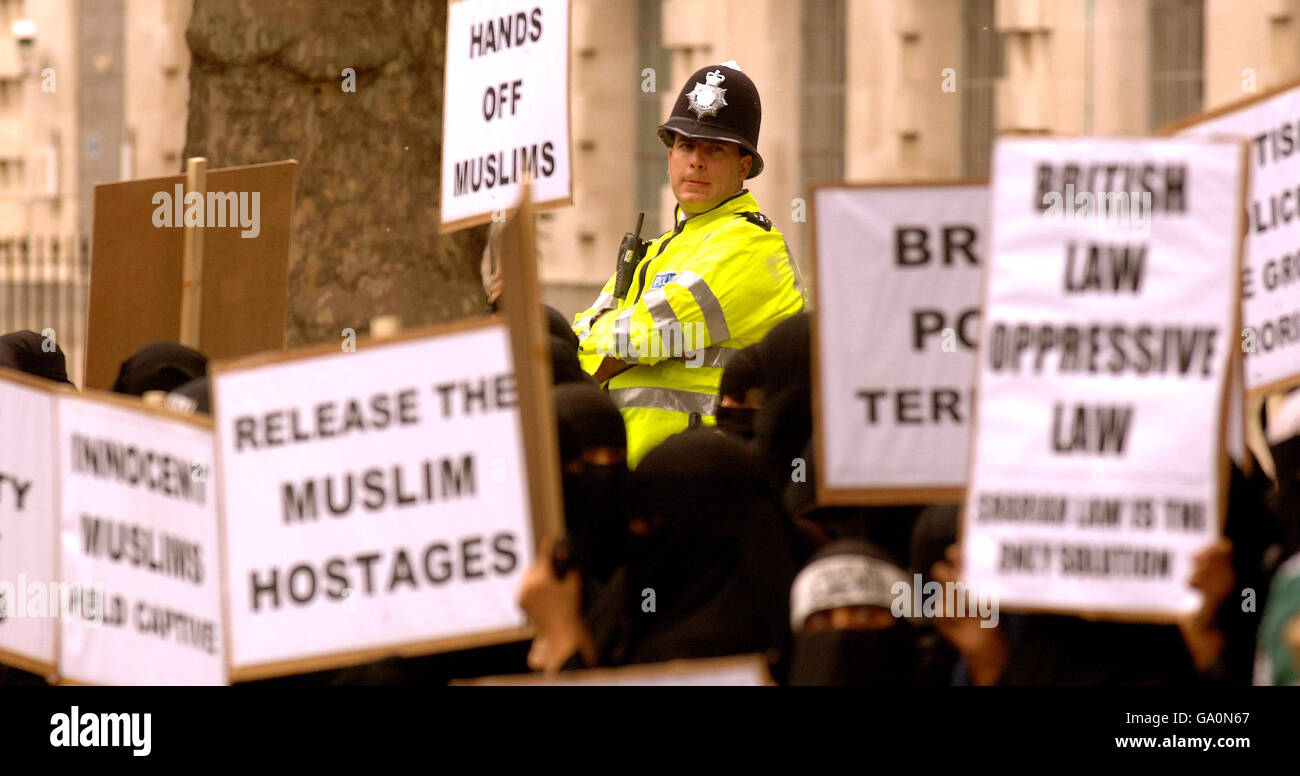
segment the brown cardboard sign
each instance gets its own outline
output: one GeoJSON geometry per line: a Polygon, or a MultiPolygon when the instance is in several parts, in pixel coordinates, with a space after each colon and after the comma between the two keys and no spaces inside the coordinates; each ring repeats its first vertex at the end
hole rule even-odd
{"type": "Polygon", "coordinates": [[[94,227],[87,338],[86,387],[109,389],[122,362],[143,345],[156,340],[178,340],[181,333],[182,262],[185,227],[201,228],[204,254],[199,350],[210,358],[231,358],[283,348],[287,303],[289,249],[297,161],[291,161],[209,170],[206,179],[206,192],[188,192],[183,175],[96,185],[94,227]]]}

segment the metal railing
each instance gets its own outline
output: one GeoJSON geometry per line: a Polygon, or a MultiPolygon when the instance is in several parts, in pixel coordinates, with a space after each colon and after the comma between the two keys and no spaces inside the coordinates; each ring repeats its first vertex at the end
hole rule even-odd
{"type": "Polygon", "coordinates": [[[25,329],[51,336],[66,355],[69,378],[78,386],[82,385],[89,286],[90,240],[88,236],[28,235],[0,236],[0,334],[25,329]]]}

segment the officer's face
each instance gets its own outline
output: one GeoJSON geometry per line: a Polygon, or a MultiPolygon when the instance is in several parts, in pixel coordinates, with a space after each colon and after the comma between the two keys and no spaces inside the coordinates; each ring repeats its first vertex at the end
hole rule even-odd
{"type": "Polygon", "coordinates": [[[686,215],[693,215],[709,210],[739,191],[752,163],[752,158],[741,155],[739,145],[727,142],[691,139],[678,135],[669,151],[669,178],[674,195],[686,215]]]}

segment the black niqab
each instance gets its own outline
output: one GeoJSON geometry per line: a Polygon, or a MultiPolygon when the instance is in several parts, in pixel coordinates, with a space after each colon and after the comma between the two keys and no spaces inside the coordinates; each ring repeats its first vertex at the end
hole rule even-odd
{"type": "MultiPolygon", "coordinates": [[[[917,661],[916,637],[912,627],[905,619],[897,618],[892,626],[870,630],[834,630],[809,634],[796,629],[789,679],[790,685],[879,686],[896,686],[908,684],[912,681],[917,661]]],[[[881,578],[888,579],[904,576],[901,566],[883,549],[858,539],[845,539],[830,543],[814,554],[799,576],[818,573],[816,562],[838,556],[857,556],[882,569],[881,578]]],[[[849,585],[864,581],[857,576],[839,576],[827,582],[832,585],[849,585]]],[[[856,592],[868,598],[868,591],[845,591],[838,593],[850,600],[856,592]]]]}
{"type": "Polygon", "coordinates": [[[172,393],[187,398],[195,403],[195,413],[211,414],[211,408],[209,379],[206,375],[194,379],[176,388],[172,393]]]}
{"type": "Polygon", "coordinates": [[[207,358],[196,350],[172,341],[158,341],[146,345],[122,363],[116,382],[112,388],[113,392],[137,396],[153,390],[169,392],[199,377],[206,375],[207,358]]]}
{"type": "MultiPolygon", "coordinates": [[[[923,508],[916,520],[910,538],[909,565],[913,574],[920,574],[922,587],[932,580],[932,569],[935,563],[945,559],[946,550],[958,541],[958,528],[960,520],[960,507],[954,504],[937,504],[923,508]]],[[[946,686],[951,684],[960,656],[956,649],[937,631],[933,618],[913,622],[916,634],[918,664],[915,676],[917,684],[929,686],[946,686]]]]}
{"type": "MultiPolygon", "coordinates": [[[[719,396],[744,404],[751,389],[760,389],[762,374],[756,346],[750,346],[735,353],[727,363],[721,376],[719,396]]],[[[757,412],[755,408],[719,406],[715,412],[717,428],[747,442],[754,438],[754,422],[757,412]]]]}
{"type": "Polygon", "coordinates": [[[743,403],[751,389],[762,388],[762,370],[757,345],[752,345],[736,352],[727,362],[720,380],[719,395],[732,398],[743,403]]]}
{"type": "Polygon", "coordinates": [[[44,346],[47,339],[29,329],[3,335],[0,339],[0,366],[8,367],[35,376],[61,383],[72,384],[67,376],[65,354],[55,343],[51,343],[52,349],[47,351],[44,346]]]}
{"type": "Polygon", "coordinates": [[[812,436],[811,388],[810,321],[808,314],[801,313],[777,324],[757,346],[762,373],[763,404],[754,417],[754,442],[762,459],[772,487],[779,488],[789,481],[794,459],[801,456],[812,436]]]}
{"type": "Polygon", "coordinates": [[[555,308],[544,305],[544,313],[548,329],[550,335],[561,339],[571,351],[576,352],[579,346],[579,340],[568,319],[555,308]]]}
{"type": "Polygon", "coordinates": [[[788,591],[797,566],[792,550],[792,530],[774,495],[763,482],[758,462],[742,444],[712,430],[694,429],[672,436],[651,451],[630,475],[629,515],[652,526],[650,535],[633,536],[628,560],[592,612],[591,625],[602,664],[614,665],[751,653],[787,653],[789,641],[788,591]]]}
{"type": "Polygon", "coordinates": [[[553,390],[562,465],[562,479],[567,533],[575,556],[584,574],[584,595],[588,604],[625,558],[627,517],[624,511],[624,490],[628,473],[625,461],[626,449],[626,433],[622,416],[604,391],[589,381],[559,385],[553,390]],[[595,448],[611,448],[621,453],[622,459],[607,465],[583,460],[583,454],[595,448]]]}
{"type": "Polygon", "coordinates": [[[582,368],[578,359],[576,351],[570,348],[568,343],[560,337],[552,335],[548,337],[552,368],[552,386],[557,386],[568,383],[589,383],[594,385],[594,381],[590,377],[582,368]]]}
{"type": "Polygon", "coordinates": [[[1020,618],[1003,615],[1003,627],[1010,626],[1008,660],[999,681],[1000,685],[1175,685],[1195,682],[1197,674],[1179,628],[1173,625],[1153,625],[1084,620],[1077,617],[1049,615],[1026,615],[1020,618]]]}

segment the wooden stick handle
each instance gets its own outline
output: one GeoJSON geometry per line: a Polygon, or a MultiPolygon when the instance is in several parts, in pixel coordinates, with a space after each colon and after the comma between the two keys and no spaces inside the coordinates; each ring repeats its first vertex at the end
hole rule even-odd
{"type": "Polygon", "coordinates": [[[501,233],[501,271],[504,281],[500,302],[509,328],[529,478],[527,483],[538,551],[545,536],[557,536],[564,529],[562,496],[555,413],[551,399],[552,381],[550,351],[541,318],[542,304],[536,264],[535,215],[531,202],[530,185],[526,180],[521,188],[520,205],[501,233]]]}
{"type": "MultiPolygon", "coordinates": [[[[204,244],[202,227],[186,225],[184,229],[182,285],[181,292],[181,314],[179,342],[198,351],[200,344],[200,330],[204,244]]],[[[186,195],[196,191],[200,197],[199,208],[205,208],[207,161],[205,157],[192,157],[187,160],[186,177],[186,195]]]]}

